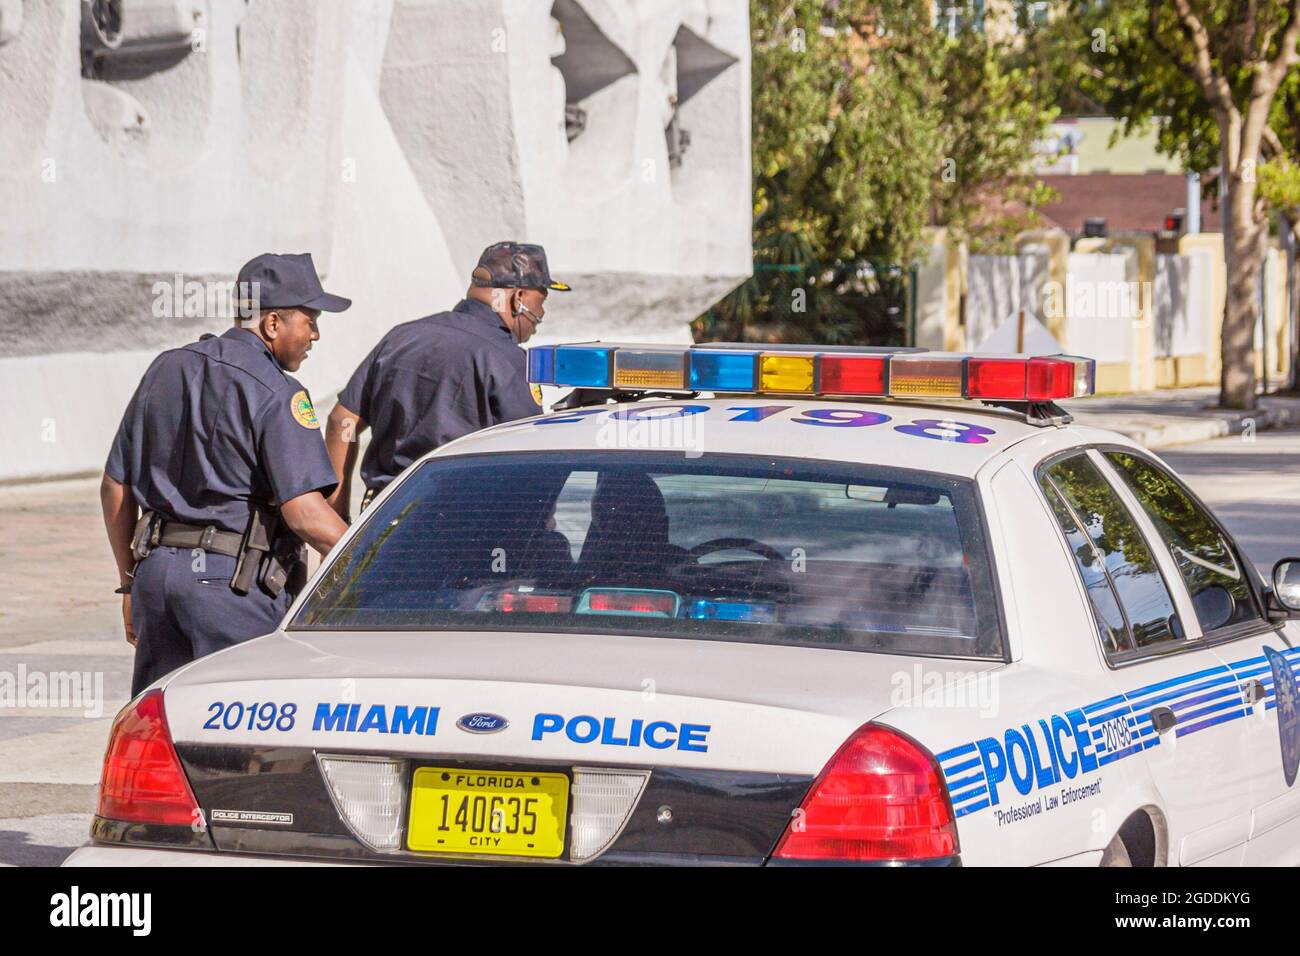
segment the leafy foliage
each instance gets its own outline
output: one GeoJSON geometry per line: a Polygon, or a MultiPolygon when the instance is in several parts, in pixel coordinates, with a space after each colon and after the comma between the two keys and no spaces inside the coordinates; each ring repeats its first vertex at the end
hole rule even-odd
{"type": "Polygon", "coordinates": [[[1263,263],[1262,239],[1268,232],[1268,206],[1292,210],[1300,187],[1300,176],[1295,172],[1296,138],[1284,129],[1296,112],[1297,42],[1300,38],[1300,3],[1295,0],[1145,0],[1121,4],[1072,0],[1069,15],[1058,18],[1038,47],[1058,69],[1058,83],[1101,105],[1109,115],[1124,118],[1126,132],[1155,126],[1159,149],[1198,173],[1219,166],[1230,196],[1225,213],[1229,289],[1222,335],[1223,375],[1219,402],[1226,407],[1251,408],[1255,403],[1253,332],[1259,306],[1254,284],[1263,263]],[[1261,156],[1273,164],[1266,172],[1258,166],[1261,156]]]}
{"type": "Polygon", "coordinates": [[[959,228],[1012,228],[1008,222],[976,223],[983,200],[993,192],[1028,214],[1046,195],[1030,172],[1034,143],[1054,114],[1037,96],[1030,70],[1007,65],[1007,52],[982,33],[966,30],[953,39],[935,28],[929,0],[753,0],[751,11],[755,274],[696,324],[697,336],[761,341],[900,342],[904,283],[898,265],[914,262],[923,248],[923,229],[932,222],[959,228]]]}

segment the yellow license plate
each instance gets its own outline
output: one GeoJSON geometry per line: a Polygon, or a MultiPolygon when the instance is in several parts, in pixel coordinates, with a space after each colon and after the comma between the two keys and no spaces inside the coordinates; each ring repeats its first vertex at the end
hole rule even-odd
{"type": "Polygon", "coordinates": [[[413,851],[556,858],[563,853],[569,790],[568,776],[558,773],[537,773],[420,766],[414,773],[407,842],[413,851]]]}

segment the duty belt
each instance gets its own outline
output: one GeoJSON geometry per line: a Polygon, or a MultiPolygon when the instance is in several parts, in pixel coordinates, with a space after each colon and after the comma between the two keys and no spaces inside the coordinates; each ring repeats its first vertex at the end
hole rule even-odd
{"type": "Polygon", "coordinates": [[[192,525],[177,521],[162,521],[157,543],[162,546],[189,549],[197,549],[233,557],[240,556],[243,535],[239,533],[222,531],[211,525],[205,526],[192,525]]]}
{"type": "Polygon", "coordinates": [[[211,525],[203,526],[165,520],[157,512],[145,511],[137,523],[132,540],[132,553],[137,562],[147,557],[153,547],[162,546],[184,549],[199,549],[236,558],[236,566],[230,582],[231,590],[245,596],[257,582],[273,598],[288,588],[295,595],[305,584],[305,548],[294,534],[276,536],[280,521],[278,510],[254,501],[251,508],[248,526],[243,534],[223,531],[211,525]]]}

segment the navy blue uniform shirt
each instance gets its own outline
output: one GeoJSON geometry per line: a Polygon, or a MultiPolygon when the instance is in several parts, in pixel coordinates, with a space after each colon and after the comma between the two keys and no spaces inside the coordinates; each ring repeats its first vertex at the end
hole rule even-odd
{"type": "Polygon", "coordinates": [[[467,298],[452,309],[391,328],[360,365],[339,397],[340,404],[361,417],[372,429],[371,442],[361,465],[361,476],[367,488],[382,488],[414,460],[450,441],[489,426],[535,415],[541,411],[527,381],[526,354],[497,314],[485,303],[467,298]]]}
{"type": "Polygon", "coordinates": [[[295,379],[285,373],[264,343],[253,332],[233,327],[224,333],[161,354],[146,372],[128,406],[111,449],[105,469],[107,475],[130,488],[140,508],[157,511],[167,519],[243,533],[249,520],[251,500],[277,505],[313,490],[328,494],[337,485],[308,392],[295,379]]]}

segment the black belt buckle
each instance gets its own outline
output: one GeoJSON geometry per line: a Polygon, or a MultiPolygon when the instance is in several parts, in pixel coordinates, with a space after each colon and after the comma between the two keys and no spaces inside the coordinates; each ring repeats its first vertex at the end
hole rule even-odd
{"type": "Polygon", "coordinates": [[[199,538],[197,546],[200,550],[211,551],[215,540],[215,536],[218,530],[215,525],[207,525],[202,531],[199,538]]]}

